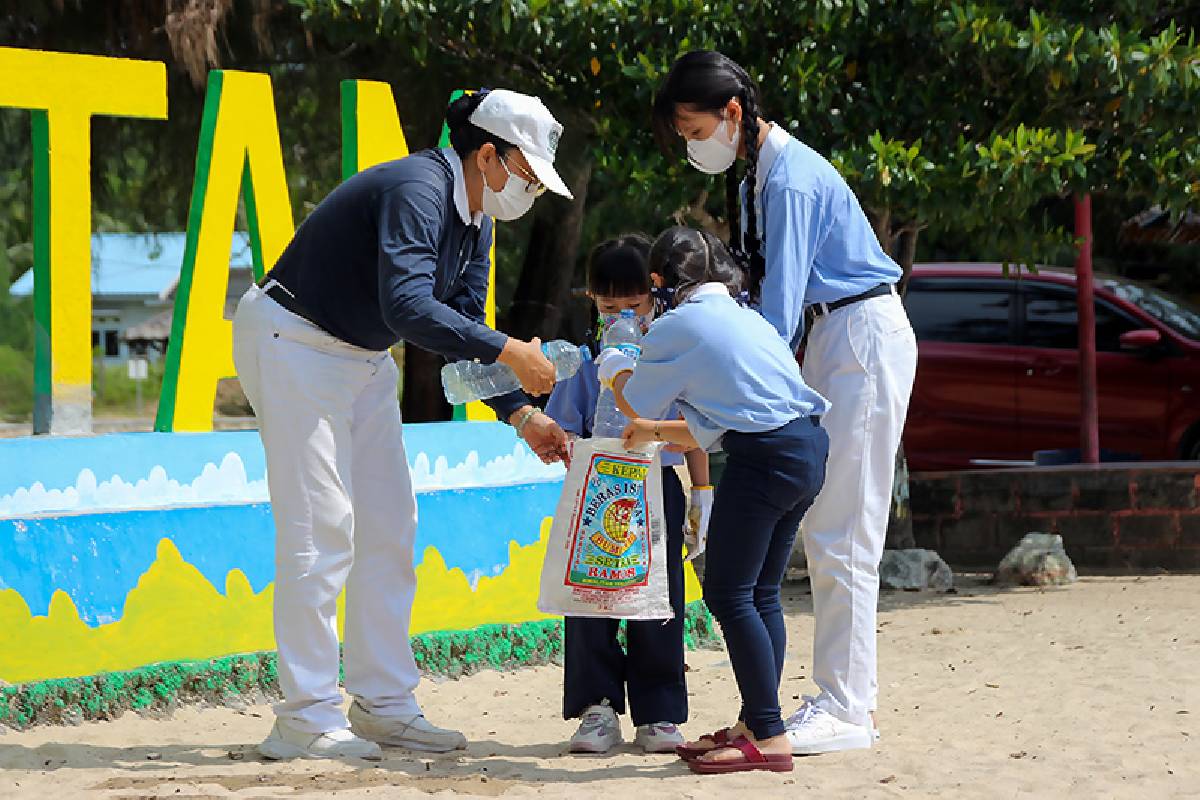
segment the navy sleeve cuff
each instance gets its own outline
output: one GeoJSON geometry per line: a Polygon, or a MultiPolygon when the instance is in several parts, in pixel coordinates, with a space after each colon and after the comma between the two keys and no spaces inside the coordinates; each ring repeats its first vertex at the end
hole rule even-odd
{"type": "Polygon", "coordinates": [[[489,399],[484,401],[496,414],[500,421],[507,424],[512,414],[524,406],[532,404],[530,399],[520,389],[510,393],[489,399]]]}
{"type": "Polygon", "coordinates": [[[509,338],[507,334],[482,325],[475,331],[478,335],[470,344],[471,353],[469,357],[477,359],[484,363],[493,363],[497,361],[509,338]]]}

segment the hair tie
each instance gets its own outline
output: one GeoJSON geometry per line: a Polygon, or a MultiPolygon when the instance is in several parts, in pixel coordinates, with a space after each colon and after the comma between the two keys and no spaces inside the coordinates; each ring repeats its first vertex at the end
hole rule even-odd
{"type": "Polygon", "coordinates": [[[676,289],[673,287],[658,287],[656,286],[651,288],[651,295],[662,307],[663,311],[669,310],[675,306],[675,299],[676,289]]]}

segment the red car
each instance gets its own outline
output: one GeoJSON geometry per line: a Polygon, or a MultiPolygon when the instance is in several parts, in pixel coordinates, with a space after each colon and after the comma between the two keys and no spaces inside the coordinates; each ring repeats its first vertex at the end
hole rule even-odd
{"type": "MultiPolygon", "coordinates": [[[[999,264],[948,263],[915,265],[905,301],[919,343],[918,369],[904,437],[906,456],[911,470],[943,470],[1033,463],[1034,451],[1079,448],[1079,390],[1075,277],[1072,271],[1050,268],[1006,278],[999,264]]],[[[1101,449],[1143,460],[1200,459],[1200,309],[1179,298],[1125,278],[1097,275],[1095,283],[1097,357],[1101,449]]]]}

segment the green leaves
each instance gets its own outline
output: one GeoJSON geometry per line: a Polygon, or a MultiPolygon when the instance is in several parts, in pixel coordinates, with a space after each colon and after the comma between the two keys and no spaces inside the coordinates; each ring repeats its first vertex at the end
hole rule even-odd
{"type": "MultiPolygon", "coordinates": [[[[1188,4],[1052,0],[1036,4],[919,0],[902,3],[862,0],[765,0],[752,4],[727,0],[501,0],[402,2],[398,0],[292,0],[304,7],[311,28],[353,41],[369,40],[373,29],[387,45],[425,47],[428,69],[467,70],[493,83],[542,93],[554,107],[576,109],[595,125],[590,145],[596,163],[592,212],[603,216],[611,202],[616,220],[653,228],[706,189],[713,198],[724,196],[720,186],[659,155],[648,135],[648,112],[655,88],[676,56],[690,49],[714,47],[731,56],[760,80],[766,114],[833,159],[868,208],[885,210],[895,225],[922,225],[941,232],[975,231],[989,239],[1028,243],[1062,241],[1032,210],[1046,199],[1084,190],[1146,196],[1173,209],[1196,199],[1200,150],[1194,117],[1200,80],[1200,55],[1191,32],[1175,21],[1188,4]]],[[[723,214],[720,200],[708,201],[711,213],[723,214]]]]}

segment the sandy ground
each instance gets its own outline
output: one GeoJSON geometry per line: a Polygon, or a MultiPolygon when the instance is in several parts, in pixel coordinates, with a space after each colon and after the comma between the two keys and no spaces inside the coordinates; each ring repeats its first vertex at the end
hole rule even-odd
{"type": "MultiPolygon", "coordinates": [[[[560,671],[552,666],[511,673],[486,672],[463,680],[424,684],[420,695],[431,720],[464,729],[473,742],[465,754],[429,757],[391,750],[378,766],[310,761],[274,764],[257,760],[251,747],[271,727],[269,708],[179,710],[167,721],[128,715],[117,721],[0,735],[0,798],[325,797],[525,796],[654,798],[765,797],[925,798],[1200,797],[1200,576],[1138,578],[1090,578],[1060,590],[996,589],[963,581],[955,595],[894,594],[883,597],[880,621],[882,698],[878,717],[884,738],[876,750],[798,759],[792,775],[694,776],[673,757],[644,755],[627,745],[608,757],[563,756],[563,743],[573,728],[560,719],[560,671]]],[[[735,689],[724,651],[689,653],[692,718],[687,730],[695,735],[731,721],[735,689]]],[[[802,585],[789,588],[790,659],[784,679],[784,706],[793,706],[806,690],[812,625],[809,599],[802,585]]]]}

